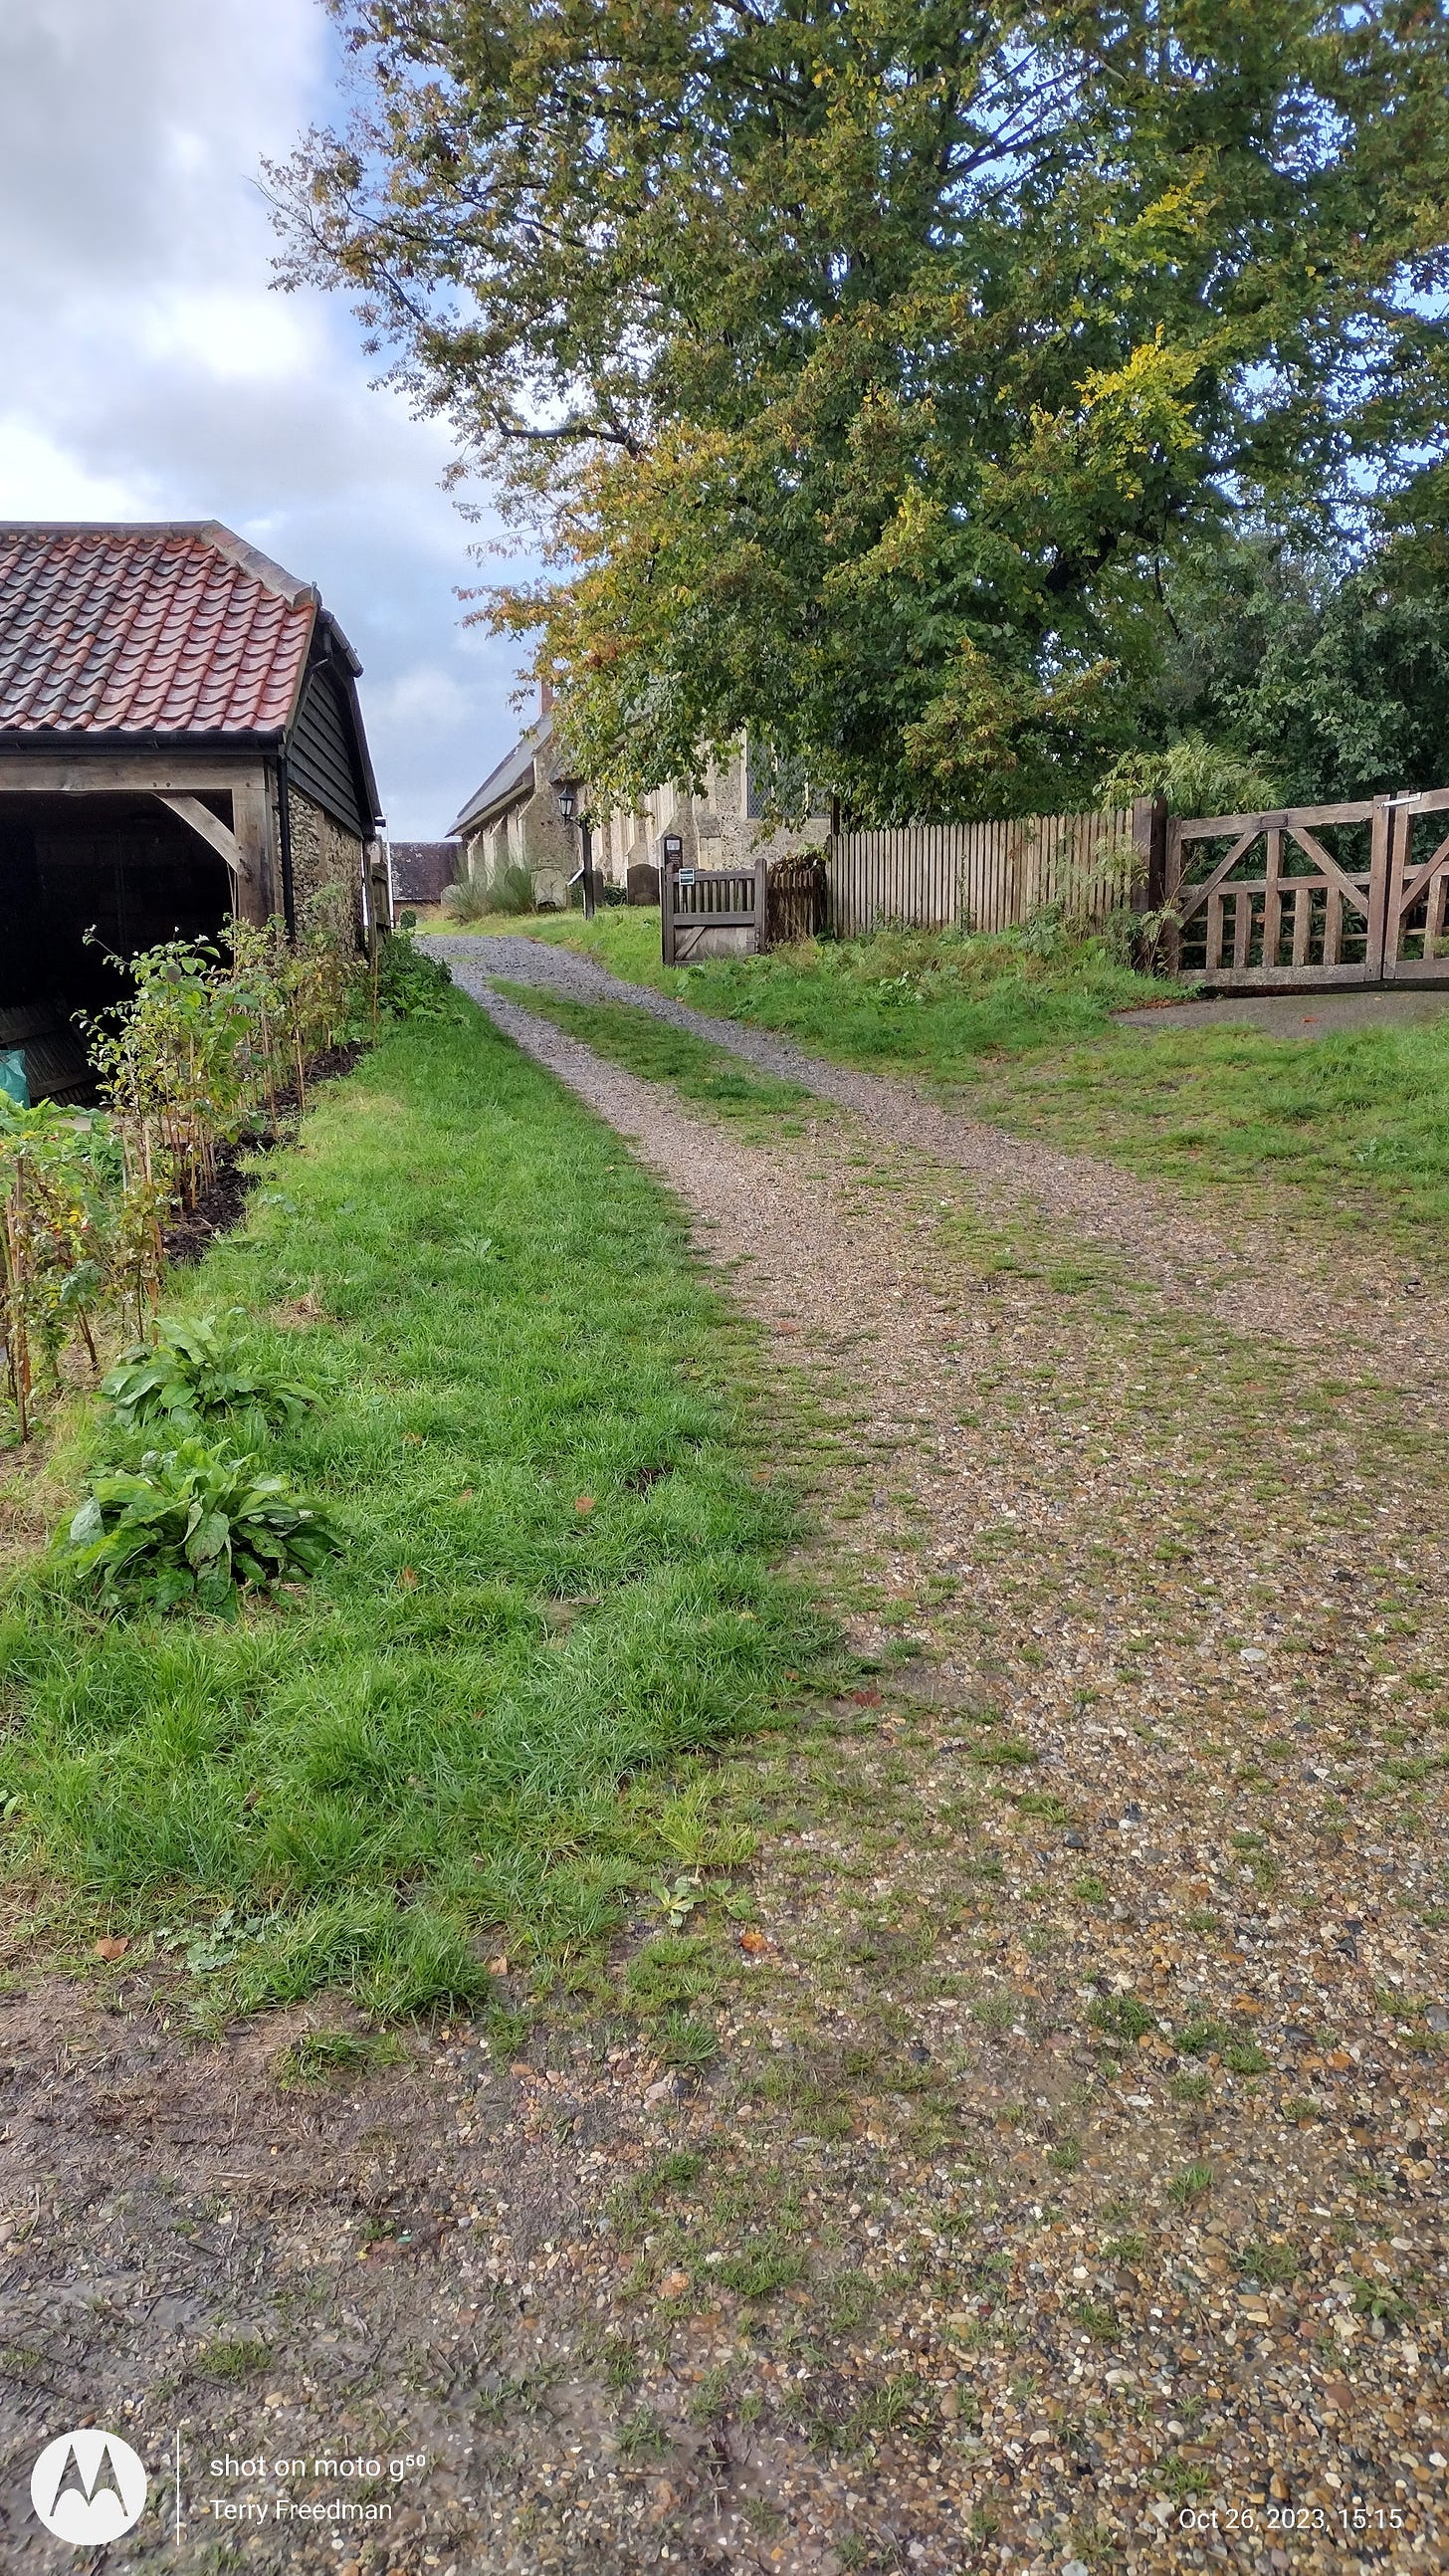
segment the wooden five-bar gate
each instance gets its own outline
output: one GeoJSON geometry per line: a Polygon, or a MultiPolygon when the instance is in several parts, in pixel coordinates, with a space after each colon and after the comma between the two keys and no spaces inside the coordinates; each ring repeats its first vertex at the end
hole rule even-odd
{"type": "Polygon", "coordinates": [[[1160,897],[1166,910],[1165,963],[1186,977],[1219,990],[1413,981],[1449,982],[1449,788],[1345,803],[1207,818],[1168,820],[1160,897]]]}

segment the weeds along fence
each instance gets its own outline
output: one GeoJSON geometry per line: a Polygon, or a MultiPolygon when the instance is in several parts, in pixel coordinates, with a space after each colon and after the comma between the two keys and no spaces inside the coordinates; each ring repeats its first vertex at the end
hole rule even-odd
{"type": "Polygon", "coordinates": [[[1132,903],[1146,876],[1150,859],[1151,803],[1143,799],[1135,806],[1095,813],[1043,815],[956,825],[922,825],[836,834],[827,845],[825,860],[829,925],[839,937],[861,934],[887,924],[993,932],[1020,925],[1046,907],[1059,908],[1064,918],[1091,928],[1132,903]]]}

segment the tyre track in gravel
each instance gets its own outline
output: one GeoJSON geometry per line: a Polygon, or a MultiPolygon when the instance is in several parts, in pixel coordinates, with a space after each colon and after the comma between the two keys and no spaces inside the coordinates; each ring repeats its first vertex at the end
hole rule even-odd
{"type": "Polygon", "coordinates": [[[462,989],[487,1007],[491,976],[532,985],[582,1003],[622,1004],[644,1011],[856,1115],[871,1131],[966,1173],[982,1187],[985,1205],[1030,1202],[1056,1224],[1119,1251],[1175,1301],[1188,1302],[1245,1331],[1301,1334],[1314,1311],[1363,1362],[1390,1377],[1440,1378],[1449,1301],[1385,1258],[1376,1245],[1361,1251],[1347,1235],[1327,1253],[1258,1221],[1213,1226],[1171,1192],[1105,1161],[1073,1156],[940,1105],[906,1079],[838,1066],[769,1031],[702,1013],[652,988],[622,981],[579,953],[518,934],[427,937],[421,944],[448,965],[462,989]]]}
{"type": "MultiPolygon", "coordinates": [[[[811,2211],[875,2285],[881,2308],[865,2358],[839,2336],[809,2370],[822,2427],[845,2418],[870,2371],[904,2377],[939,2424],[933,2443],[903,2430],[848,2473],[850,2526],[878,2566],[1064,2567],[1415,2570],[1443,2563],[1446,2301],[1444,2053],[1449,2024],[1442,1848],[1445,1710],[1421,1698],[1449,1662],[1449,1558],[1437,1388],[1378,1384],[1364,1354],[1315,1411],[1316,1370],[1257,1281],[1251,1340],[1221,1291],[1166,1311],[1132,1242],[1104,1255],[1085,1292],[1054,1266],[1083,1246],[1074,1205],[1039,1225],[1014,1192],[977,1207],[912,1126],[884,1141],[826,1114],[803,1139],[748,1142],[484,988],[493,1020],[605,1116],[684,1201],[702,1249],[792,1364],[857,1408],[819,1491],[823,1525],[806,1562],[864,1655],[918,1645],[922,1682],[883,1688],[876,1816],[855,1805],[766,1835],[756,1884],[779,1975],[735,2013],[726,2053],[747,2094],[752,2051],[766,2089],[736,2151],[805,2162],[811,2211]],[[900,2068],[844,2084],[854,2141],[831,2149],[778,2087],[792,2065],[804,2105],[828,2097],[831,2065],[879,2060],[882,2013],[899,2030],[900,2068]]],[[[840,2475],[823,2468],[793,2485],[780,2565],[805,2568],[839,2535],[840,2475]]],[[[682,2104],[672,2135],[722,2143],[682,2104]]]]}

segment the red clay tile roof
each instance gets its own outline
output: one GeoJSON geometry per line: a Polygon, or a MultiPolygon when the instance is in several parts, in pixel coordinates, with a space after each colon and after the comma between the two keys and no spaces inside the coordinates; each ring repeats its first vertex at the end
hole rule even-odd
{"type": "Polygon", "coordinates": [[[138,525],[0,523],[0,733],[275,733],[291,718],[319,606],[318,595],[216,522],[138,525]]]}

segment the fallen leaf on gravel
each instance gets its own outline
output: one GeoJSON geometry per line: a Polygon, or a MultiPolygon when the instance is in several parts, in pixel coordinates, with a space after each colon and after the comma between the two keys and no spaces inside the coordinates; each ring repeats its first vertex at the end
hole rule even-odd
{"type": "Polygon", "coordinates": [[[108,1936],[99,1939],[95,1945],[95,1955],[101,1959],[110,1962],[118,1961],[126,1955],[130,1946],[130,1938],[108,1936]]]}

